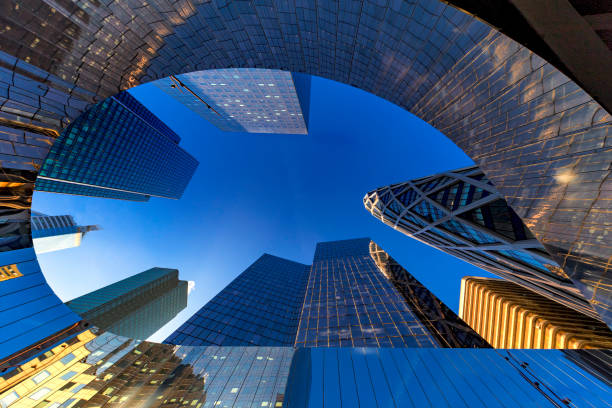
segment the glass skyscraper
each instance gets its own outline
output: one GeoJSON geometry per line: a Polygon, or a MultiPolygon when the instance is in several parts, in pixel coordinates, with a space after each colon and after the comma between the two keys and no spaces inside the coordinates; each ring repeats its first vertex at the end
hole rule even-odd
{"type": "Polygon", "coordinates": [[[79,226],[71,215],[48,216],[44,214],[32,212],[32,235],[34,248],[37,254],[75,247],[79,246],[83,238],[88,232],[100,229],[97,225],[79,226]]]}
{"type": "Polygon", "coordinates": [[[305,265],[270,255],[264,254],[172,334],[167,338],[166,343],[190,345],[253,346],[293,346],[294,343],[310,267],[305,265]]]}
{"type": "Polygon", "coordinates": [[[246,68],[223,69],[200,71],[168,77],[154,82],[157,87],[223,131],[234,132],[300,134],[307,134],[310,98],[310,75],[275,70],[246,68]]]}
{"type": "Polygon", "coordinates": [[[76,313],[99,328],[124,336],[139,339],[146,339],[168,322],[187,306],[188,283],[178,279],[178,269],[152,268],[150,269],[66,302],[67,306],[76,313]]]}
{"type": "Polygon", "coordinates": [[[52,147],[40,170],[35,186],[35,190],[138,201],[146,201],[152,196],[177,199],[181,197],[198,164],[197,160],[179,147],[180,137],[127,92],[122,92],[95,105],[64,129],[52,147]]]}
{"type": "Polygon", "coordinates": [[[240,275],[169,337],[166,342],[171,344],[232,346],[243,345],[311,347],[358,346],[387,347],[491,347],[483,339],[368,238],[318,243],[311,267],[265,254],[240,275]]]}
{"type": "Polygon", "coordinates": [[[478,167],[468,167],[379,188],[366,194],[363,200],[366,208],[372,215],[393,228],[411,237],[529,289],[598,320],[599,316],[559,266],[545,250],[478,167]]]}

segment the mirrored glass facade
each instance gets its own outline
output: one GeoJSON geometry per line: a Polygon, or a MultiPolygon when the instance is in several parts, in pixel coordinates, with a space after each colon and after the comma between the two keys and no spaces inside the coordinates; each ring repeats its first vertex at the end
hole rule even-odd
{"type": "Polygon", "coordinates": [[[199,162],[178,146],[179,137],[126,91],[95,105],[67,127],[53,145],[40,170],[36,190],[139,201],[147,201],[149,196],[154,196],[178,199],[182,195],[199,162]]]}
{"type": "Polygon", "coordinates": [[[88,232],[100,229],[97,225],[79,226],[71,215],[49,216],[44,214],[32,212],[32,237],[35,250],[37,254],[75,247],[79,246],[83,238],[88,232]]]}
{"type": "Polygon", "coordinates": [[[363,201],[366,208],[371,214],[386,224],[411,237],[536,292],[595,319],[602,320],[558,264],[550,256],[478,167],[469,167],[380,188],[366,194],[363,201]]]}
{"type": "Polygon", "coordinates": [[[379,348],[316,348],[262,347],[174,346],[130,339],[94,329],[81,329],[75,332],[57,333],[52,343],[38,342],[29,355],[22,355],[0,361],[0,405],[7,408],[158,407],[232,408],[373,407],[467,407],[605,407],[612,396],[611,379],[608,368],[612,362],[612,354],[604,350],[530,350],[379,348]]]}
{"type": "Polygon", "coordinates": [[[137,339],[146,339],[168,322],[187,306],[188,283],[178,279],[178,269],[153,268],[109,285],[66,302],[68,307],[83,318],[100,328],[120,335],[137,339]]]}
{"type": "Polygon", "coordinates": [[[91,329],[63,338],[47,348],[42,348],[36,355],[21,361],[0,374],[0,406],[13,408],[22,407],[171,407],[176,408],[185,406],[198,408],[233,407],[237,408],[258,407],[281,407],[293,352],[293,348],[255,347],[193,347],[165,345],[135,340],[91,329]]]}
{"type": "Polygon", "coordinates": [[[607,407],[612,397],[609,376],[601,373],[612,363],[612,355],[609,351],[565,350],[421,349],[409,348],[304,348],[296,350],[289,375],[284,408],[348,407],[375,408],[399,407],[430,408],[485,407],[607,407]],[[579,365],[573,361],[582,359],[583,364],[579,365]]]}
{"type": "Polygon", "coordinates": [[[265,254],[243,272],[164,341],[172,344],[195,345],[246,346],[252,345],[267,346],[293,346],[304,295],[304,290],[310,267],[305,265],[270,255],[265,254]]]}
{"type": "Polygon", "coordinates": [[[310,76],[275,70],[248,68],[233,68],[193,72],[169,77],[153,82],[157,87],[223,131],[236,132],[294,134],[307,134],[308,116],[310,100],[310,76]]]}
{"type": "MultiPolygon", "coordinates": [[[[609,182],[611,175],[609,145],[612,123],[609,103],[603,107],[597,102],[612,92],[602,92],[602,85],[610,82],[605,63],[584,64],[582,58],[575,59],[595,86],[583,88],[562,68],[565,57],[542,46],[547,40],[561,38],[558,45],[571,54],[593,48],[578,46],[568,47],[564,37],[546,36],[537,30],[525,31],[525,20],[509,2],[501,0],[513,13],[501,12],[478,1],[471,4],[489,12],[468,14],[437,0],[381,3],[373,0],[340,3],[331,9],[325,2],[313,2],[294,7],[283,1],[258,2],[232,2],[222,6],[212,2],[151,2],[144,4],[119,1],[65,1],[59,13],[56,0],[8,1],[1,18],[4,29],[0,32],[0,156],[3,168],[37,173],[57,134],[68,124],[77,119],[88,107],[135,85],[187,72],[241,67],[279,70],[315,75],[344,83],[374,94],[404,108],[444,133],[481,167],[505,199],[606,322],[612,322],[612,287],[609,182]],[[474,16],[505,17],[512,23],[488,25],[474,16]],[[527,34],[517,42],[495,28],[505,26],[509,32],[527,34]],[[604,75],[590,75],[595,68],[604,75]]],[[[572,16],[603,12],[574,2],[563,2],[566,11],[581,10],[572,16]]],[[[584,44],[583,37],[570,29],[563,34],[584,44]]],[[[601,41],[583,20],[581,25],[597,41],[601,41]]],[[[531,22],[547,21],[547,10],[531,22]]],[[[596,59],[599,54],[584,52],[584,56],[596,59]]],[[[561,30],[573,24],[552,24],[561,30]]]]}
{"type": "Polygon", "coordinates": [[[491,347],[483,339],[368,238],[318,243],[312,267],[265,254],[233,281],[165,340],[169,344],[234,346],[241,345],[313,347],[349,347],[366,345],[376,347],[491,347]]]}

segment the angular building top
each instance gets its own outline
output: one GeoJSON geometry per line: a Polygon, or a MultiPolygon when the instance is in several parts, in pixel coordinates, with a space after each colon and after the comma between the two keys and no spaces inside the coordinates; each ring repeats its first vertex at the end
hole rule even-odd
{"type": "Polygon", "coordinates": [[[365,207],[373,216],[402,233],[525,287],[596,319],[601,319],[559,266],[545,250],[478,167],[474,166],[379,188],[366,194],[363,200],[365,207]]]}
{"type": "Polygon", "coordinates": [[[464,277],[461,282],[459,316],[492,345],[497,348],[543,348],[568,349],[599,348],[612,349],[612,332],[604,323],[586,316],[514,283],[504,280],[476,277],[464,277]]]}
{"type": "Polygon", "coordinates": [[[66,303],[71,310],[98,327],[123,336],[139,339],[146,339],[168,322],[187,306],[188,282],[178,280],[178,269],[152,268],[74,299],[66,303]]]}
{"type": "Polygon", "coordinates": [[[270,255],[264,254],[165,340],[167,343],[188,345],[257,346],[293,346],[303,300],[306,281],[310,267],[305,265],[270,255]]]}
{"type": "Polygon", "coordinates": [[[308,279],[295,346],[301,347],[490,347],[486,342],[376,244],[368,238],[362,238],[319,243],[316,248],[313,264],[308,279]]]}
{"type": "Polygon", "coordinates": [[[310,76],[308,75],[277,70],[235,68],[200,71],[170,77],[153,82],[157,87],[223,131],[234,132],[294,134],[307,134],[310,98],[310,76]]]}
{"type": "Polygon", "coordinates": [[[50,216],[34,212],[32,214],[32,235],[34,248],[37,254],[49,252],[80,246],[81,241],[86,234],[91,231],[100,230],[98,225],[79,226],[71,215],[50,216]]]}
{"type": "Polygon", "coordinates": [[[197,160],[177,145],[181,138],[126,91],[95,105],[69,125],[55,142],[42,166],[35,186],[35,190],[138,201],[146,201],[151,196],[177,199],[181,197],[198,164],[197,160]]]}
{"type": "Polygon", "coordinates": [[[165,341],[172,344],[237,346],[242,345],[314,347],[355,346],[396,347],[490,347],[486,342],[431,293],[368,238],[318,243],[312,267],[265,254],[248,268],[169,337],[165,341]]]}

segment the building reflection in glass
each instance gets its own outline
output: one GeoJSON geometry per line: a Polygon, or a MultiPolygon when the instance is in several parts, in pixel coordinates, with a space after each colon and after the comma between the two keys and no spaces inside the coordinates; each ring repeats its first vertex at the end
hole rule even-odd
{"type": "Polygon", "coordinates": [[[40,354],[14,365],[3,365],[0,380],[0,407],[7,407],[115,407],[249,407],[282,406],[285,386],[294,349],[286,347],[190,347],[166,345],[124,338],[107,332],[96,334],[97,329],[91,329],[64,339],[49,348],[41,350],[40,354]]]}
{"type": "Polygon", "coordinates": [[[65,335],[50,347],[42,347],[36,355],[14,362],[20,357],[0,362],[0,408],[163,407],[227,408],[266,407],[429,407],[564,407],[604,407],[612,398],[609,370],[612,354],[604,350],[539,350],[323,347],[317,348],[261,347],[177,346],[134,340],[93,329],[87,329],[65,335]]]}

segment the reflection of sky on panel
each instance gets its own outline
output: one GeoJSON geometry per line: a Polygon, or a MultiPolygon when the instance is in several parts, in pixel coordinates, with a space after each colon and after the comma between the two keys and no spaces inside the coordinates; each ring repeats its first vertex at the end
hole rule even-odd
{"type": "Polygon", "coordinates": [[[154,82],[157,87],[224,131],[258,133],[306,134],[307,130],[299,100],[291,73],[277,70],[255,69],[248,69],[226,69],[199,71],[175,76],[189,89],[188,91],[175,80],[168,77],[154,82]],[[204,103],[193,95],[190,90],[214,109],[209,109],[204,103]]]}
{"type": "Polygon", "coordinates": [[[603,375],[609,360],[583,359],[579,350],[520,350],[462,349],[368,348],[303,348],[296,351],[288,383],[285,406],[293,408],[344,407],[362,406],[371,407],[450,407],[522,407],[526,408],[547,406],[598,407],[609,406],[612,392],[603,375]]]}

